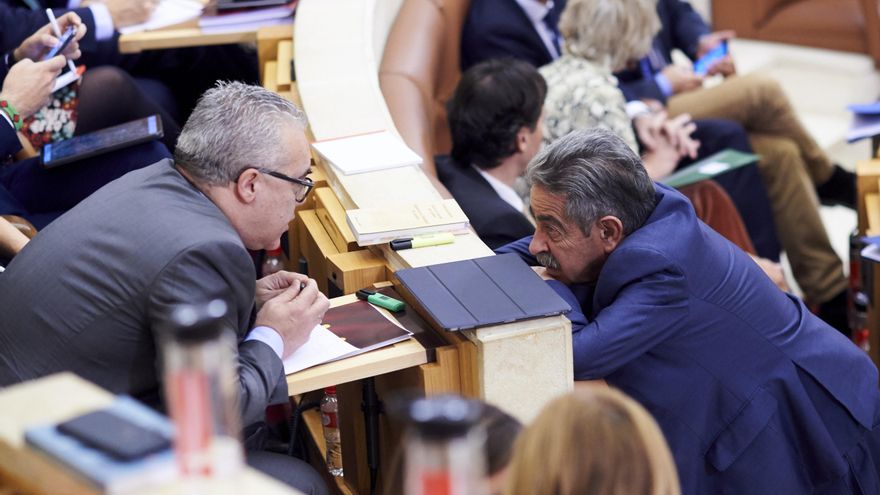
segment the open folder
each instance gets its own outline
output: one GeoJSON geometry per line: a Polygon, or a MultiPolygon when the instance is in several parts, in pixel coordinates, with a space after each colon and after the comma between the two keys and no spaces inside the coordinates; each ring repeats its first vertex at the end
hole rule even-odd
{"type": "Polygon", "coordinates": [[[570,306],[515,254],[511,253],[468,260],[400,270],[394,273],[403,286],[419,303],[435,326],[447,330],[459,330],[511,322],[525,319],[563,314],[571,310],[570,306]]]}
{"type": "Polygon", "coordinates": [[[410,338],[412,333],[401,326],[391,317],[387,316],[374,306],[367,302],[360,300],[332,308],[325,314],[323,324],[317,326],[313,329],[307,342],[284,360],[285,373],[290,374],[320,364],[360,354],[410,338]]]}

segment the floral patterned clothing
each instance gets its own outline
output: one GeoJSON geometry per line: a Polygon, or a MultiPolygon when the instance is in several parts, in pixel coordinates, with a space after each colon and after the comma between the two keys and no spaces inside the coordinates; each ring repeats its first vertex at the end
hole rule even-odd
{"type": "Polygon", "coordinates": [[[585,59],[566,54],[549,64],[540,68],[539,71],[547,82],[548,90],[544,106],[545,113],[544,126],[544,143],[548,144],[574,130],[603,127],[617,134],[638,154],[638,146],[630,119],[626,112],[626,102],[622,92],[618,89],[617,80],[609,70],[585,59]]]}

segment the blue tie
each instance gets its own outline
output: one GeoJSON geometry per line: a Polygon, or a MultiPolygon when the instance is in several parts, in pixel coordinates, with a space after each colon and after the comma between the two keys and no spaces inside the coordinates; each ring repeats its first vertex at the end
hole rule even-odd
{"type": "Polygon", "coordinates": [[[551,33],[553,46],[555,47],[557,54],[561,55],[560,34],[558,27],[558,16],[555,10],[551,9],[543,18],[542,20],[551,33]]]}

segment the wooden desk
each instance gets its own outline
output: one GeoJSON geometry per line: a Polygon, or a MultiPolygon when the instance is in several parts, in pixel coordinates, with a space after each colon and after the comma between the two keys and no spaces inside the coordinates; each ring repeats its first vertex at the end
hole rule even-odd
{"type": "Polygon", "coordinates": [[[292,39],[293,33],[293,18],[288,24],[276,25],[255,29],[247,29],[239,31],[216,33],[206,33],[198,27],[175,28],[120,35],[119,40],[119,52],[124,53],[136,53],[147,50],[165,49],[243,43],[258,43],[262,40],[271,38],[278,39],[292,39]]]}
{"type": "MultiPolygon", "coordinates": [[[[62,373],[9,387],[0,392],[0,492],[6,489],[25,495],[97,495],[101,493],[98,489],[61,464],[26,445],[24,439],[24,432],[27,428],[41,424],[60,422],[109,405],[115,399],[112,394],[70,373],[62,373]]],[[[234,480],[238,493],[267,495],[296,495],[298,492],[250,468],[245,468],[240,477],[234,480]]],[[[174,495],[180,493],[178,483],[172,483],[166,486],[137,491],[135,495],[174,495]]],[[[221,493],[216,488],[212,486],[212,493],[221,493]]]]}

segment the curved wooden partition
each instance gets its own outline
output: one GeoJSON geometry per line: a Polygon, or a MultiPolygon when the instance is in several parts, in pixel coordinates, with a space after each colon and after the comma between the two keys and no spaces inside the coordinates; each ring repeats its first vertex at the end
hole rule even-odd
{"type": "MultiPolygon", "coordinates": [[[[297,88],[315,140],[325,140],[385,129],[398,133],[379,85],[378,70],[385,43],[400,5],[408,0],[300,0],[294,28],[294,54],[297,88]]],[[[530,420],[548,400],[571,389],[573,385],[570,322],[561,316],[484,328],[464,333],[468,340],[466,348],[458,346],[462,356],[457,372],[460,376],[461,392],[480,397],[505,409],[525,421],[530,420]]],[[[333,172],[333,168],[315,157],[345,209],[375,205],[403,204],[440,198],[439,194],[419,166],[347,176],[333,172]]],[[[451,245],[394,252],[384,248],[378,251],[394,269],[486,256],[493,253],[472,233],[451,245]]],[[[452,343],[462,337],[447,336],[452,343]]]]}

